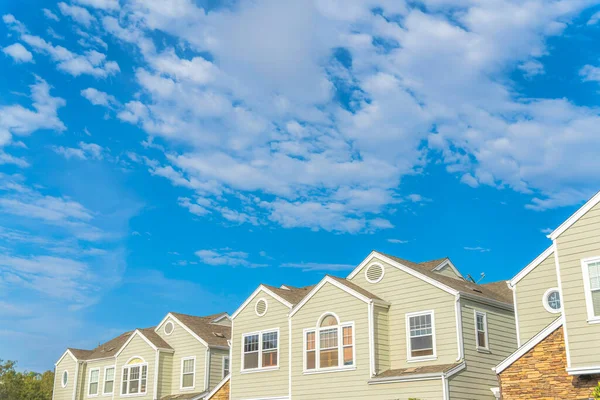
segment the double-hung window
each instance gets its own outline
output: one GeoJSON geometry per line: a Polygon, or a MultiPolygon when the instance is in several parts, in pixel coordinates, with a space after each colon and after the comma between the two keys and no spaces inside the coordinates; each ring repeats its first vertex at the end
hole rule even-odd
{"type": "Polygon", "coordinates": [[[128,394],[145,394],[147,389],[147,364],[140,358],[135,357],[131,359],[123,368],[122,381],[122,389],[121,394],[125,395],[128,394]]]}
{"type": "Polygon", "coordinates": [[[229,356],[224,356],[223,359],[223,363],[222,378],[224,378],[228,375],[230,374],[230,363],[229,356]]]}
{"type": "Polygon", "coordinates": [[[483,312],[475,311],[475,325],[476,341],[476,345],[477,349],[489,350],[488,335],[487,314],[483,312]]]}
{"type": "Polygon", "coordinates": [[[115,371],[115,367],[105,367],[104,372],[104,381],[103,394],[112,394],[113,392],[114,385],[115,371]]]}
{"type": "Polygon", "coordinates": [[[333,369],[354,367],[355,352],[354,343],[354,326],[353,322],[340,324],[338,318],[332,314],[328,314],[318,320],[317,328],[309,329],[304,329],[304,367],[305,371],[309,371],[333,369]]]}
{"type": "Polygon", "coordinates": [[[90,396],[94,396],[98,395],[99,387],[99,378],[100,370],[96,368],[97,369],[91,369],[89,375],[89,380],[88,395],[90,396]]]}
{"type": "Polygon", "coordinates": [[[243,365],[242,370],[251,370],[270,369],[278,367],[279,353],[279,329],[275,330],[268,330],[260,332],[242,335],[243,353],[243,365]]]}
{"type": "Polygon", "coordinates": [[[595,257],[595,258],[583,260],[582,264],[584,283],[586,293],[585,293],[588,315],[588,319],[592,322],[600,321],[600,257],[595,257]]]}
{"type": "Polygon", "coordinates": [[[196,357],[184,357],[181,361],[181,389],[193,389],[195,386],[195,367],[196,357]]]}
{"type": "Polygon", "coordinates": [[[410,313],[406,315],[407,337],[407,350],[408,360],[416,361],[433,359],[436,357],[435,342],[435,334],[434,311],[425,311],[427,312],[410,313]]]}

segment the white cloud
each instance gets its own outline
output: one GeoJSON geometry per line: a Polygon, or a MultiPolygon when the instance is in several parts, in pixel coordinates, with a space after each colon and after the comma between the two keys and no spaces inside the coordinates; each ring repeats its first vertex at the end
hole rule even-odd
{"type": "Polygon", "coordinates": [[[86,6],[99,9],[110,11],[117,10],[120,8],[119,4],[119,0],[75,0],[76,3],[86,6]]]}
{"type": "Polygon", "coordinates": [[[591,16],[587,23],[588,26],[595,25],[600,21],[600,11],[598,11],[591,16]]]}
{"type": "Polygon", "coordinates": [[[479,246],[472,247],[466,246],[463,248],[468,251],[472,251],[484,253],[486,252],[490,252],[491,250],[488,248],[486,248],[479,246]]]}
{"type": "Polygon", "coordinates": [[[524,73],[525,77],[530,78],[540,75],[544,74],[545,70],[543,64],[536,60],[528,60],[517,67],[524,73]]]}
{"type": "Polygon", "coordinates": [[[53,146],[52,149],[54,152],[68,159],[72,159],[73,158],[82,160],[86,160],[91,159],[100,160],[104,158],[104,154],[105,150],[104,148],[94,143],[79,142],[77,148],[60,146],[53,146]]]}
{"type": "Polygon", "coordinates": [[[225,247],[224,249],[202,250],[195,251],[195,255],[200,258],[201,262],[208,265],[221,266],[229,266],[233,267],[237,266],[253,268],[266,266],[266,264],[253,263],[249,261],[249,254],[245,252],[235,251],[225,247]]]}
{"type": "Polygon", "coordinates": [[[33,57],[32,53],[27,50],[22,44],[18,43],[13,44],[3,48],[2,51],[7,55],[13,58],[14,61],[18,63],[25,63],[33,61],[33,57]]]}
{"type": "Polygon", "coordinates": [[[590,65],[586,65],[580,70],[579,74],[583,79],[585,81],[591,81],[600,82],[600,67],[598,67],[590,65]]]}
{"type": "Polygon", "coordinates": [[[95,17],[90,14],[88,10],[82,7],[67,4],[63,2],[59,2],[58,6],[62,14],[71,18],[80,24],[86,27],[91,27],[92,22],[96,21],[95,17]]]}
{"type": "Polygon", "coordinates": [[[282,267],[291,268],[295,268],[300,269],[304,272],[323,271],[350,271],[356,267],[354,265],[346,264],[341,264],[319,263],[313,263],[309,262],[307,263],[301,262],[303,263],[286,263],[282,264],[282,267]]]}
{"type": "Polygon", "coordinates": [[[404,240],[400,239],[391,238],[386,240],[390,243],[397,244],[405,244],[410,242],[408,240],[404,240]]]}
{"type": "Polygon", "coordinates": [[[80,94],[94,105],[98,105],[106,107],[110,107],[114,105],[118,105],[119,103],[114,96],[110,95],[109,94],[90,87],[81,91],[80,94]]]}
{"type": "Polygon", "coordinates": [[[42,10],[45,17],[48,19],[56,21],[60,21],[60,18],[50,10],[46,8],[43,8],[42,10]]]}

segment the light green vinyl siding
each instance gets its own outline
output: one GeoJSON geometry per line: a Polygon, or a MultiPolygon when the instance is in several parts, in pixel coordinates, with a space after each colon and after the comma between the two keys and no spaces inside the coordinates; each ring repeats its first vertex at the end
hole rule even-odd
{"type": "Polygon", "coordinates": [[[172,359],[171,382],[171,394],[176,394],[188,392],[201,392],[205,390],[205,371],[206,365],[207,347],[175,321],[172,321],[174,325],[174,329],[171,335],[165,335],[163,328],[165,324],[172,319],[168,318],[164,323],[156,332],[175,350],[172,359]],[[182,359],[188,357],[192,357],[196,356],[195,365],[195,379],[194,388],[190,389],[181,389],[181,375],[182,359]]]}
{"type": "MultiPolygon", "coordinates": [[[[95,369],[99,369],[99,376],[98,395],[101,396],[103,395],[105,376],[105,367],[110,366],[115,366],[115,361],[114,358],[98,360],[92,360],[85,363],[85,373],[80,366],[82,384],[79,390],[80,394],[78,398],[83,400],[88,397],[89,391],[90,375],[90,371],[95,369]]],[[[113,392],[116,396],[118,393],[116,390],[116,376],[117,374],[115,369],[115,383],[113,383],[113,392]]]]}
{"type": "Polygon", "coordinates": [[[563,301],[563,308],[566,321],[566,330],[568,338],[568,346],[572,368],[591,366],[600,366],[600,324],[588,324],[588,319],[584,285],[581,263],[582,259],[600,256],[600,203],[589,211],[556,239],[559,262],[563,301]]]}
{"type": "Polygon", "coordinates": [[[71,356],[67,354],[56,366],[55,370],[54,385],[54,400],[73,400],[74,386],[76,380],[75,372],[76,368],[76,363],[71,356]],[[64,371],[68,371],[68,381],[65,388],[62,387],[62,380],[64,371]]]}
{"type": "Polygon", "coordinates": [[[418,398],[422,400],[442,400],[442,384],[441,379],[426,381],[373,385],[368,384],[370,377],[368,308],[367,304],[327,282],[292,318],[292,399],[299,400],[327,399],[331,400],[342,399],[406,400],[410,398],[418,398]],[[354,322],[355,338],[356,369],[336,372],[305,374],[303,370],[303,339],[304,329],[316,327],[317,321],[324,312],[333,312],[339,317],[341,323],[354,322]]]}
{"type": "Polygon", "coordinates": [[[173,354],[162,352],[160,352],[159,357],[159,368],[158,391],[158,397],[161,398],[167,395],[172,394],[172,389],[174,385],[172,381],[173,373],[173,354]]]}
{"type": "Polygon", "coordinates": [[[495,400],[490,388],[499,386],[496,376],[492,369],[517,349],[515,321],[512,311],[505,310],[491,306],[485,305],[469,300],[461,299],[461,312],[466,368],[449,379],[450,400],[495,400]],[[487,317],[488,337],[489,352],[478,351],[476,347],[475,318],[475,311],[485,312],[487,317]]]}
{"type": "Polygon", "coordinates": [[[115,398],[120,397],[121,391],[122,375],[124,365],[133,357],[141,357],[147,364],[148,371],[147,376],[147,387],[146,394],[142,396],[135,396],[135,400],[152,400],[154,397],[154,385],[155,363],[156,351],[137,334],[127,345],[118,356],[116,360],[115,398]]]}
{"type": "Polygon", "coordinates": [[[367,281],[364,275],[364,268],[352,279],[353,283],[357,284],[391,304],[388,312],[389,330],[389,356],[392,369],[404,368],[425,365],[451,364],[455,362],[458,354],[455,303],[454,296],[424,281],[379,260],[374,259],[365,268],[375,262],[385,266],[385,275],[379,283],[372,284],[367,281]],[[425,362],[411,363],[407,362],[406,313],[419,312],[429,310],[434,310],[437,356],[437,360],[425,362]]]}
{"type": "Polygon", "coordinates": [[[289,340],[288,318],[289,308],[262,291],[239,313],[233,321],[232,332],[232,351],[231,370],[232,376],[230,389],[232,400],[247,399],[259,399],[263,397],[276,397],[289,396],[289,376],[288,372],[289,356],[288,344],[289,340]],[[279,368],[275,370],[247,373],[241,373],[242,353],[242,334],[247,333],[279,328],[279,368]],[[268,307],[266,314],[260,318],[255,312],[255,304],[260,299],[267,299],[268,307]]]}
{"type": "Polygon", "coordinates": [[[229,357],[229,350],[211,349],[210,368],[210,389],[212,389],[222,380],[223,376],[223,357],[229,357]]]}
{"type": "Polygon", "coordinates": [[[383,307],[376,306],[374,309],[374,330],[375,368],[376,371],[381,372],[390,369],[389,340],[389,328],[388,309],[383,307]]]}
{"type": "Polygon", "coordinates": [[[543,297],[545,292],[549,289],[558,287],[554,253],[552,253],[534,269],[517,283],[516,287],[517,311],[521,345],[526,342],[551,323],[559,316],[559,314],[551,313],[546,310],[543,304],[543,297]]]}

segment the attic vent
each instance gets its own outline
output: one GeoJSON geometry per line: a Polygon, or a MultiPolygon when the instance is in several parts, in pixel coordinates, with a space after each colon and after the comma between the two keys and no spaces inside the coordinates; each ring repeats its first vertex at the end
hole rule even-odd
{"type": "Polygon", "coordinates": [[[225,338],[224,334],[219,332],[212,332],[212,333],[215,337],[224,338],[225,338]]]}
{"type": "Polygon", "coordinates": [[[164,332],[166,335],[170,335],[173,333],[174,329],[174,325],[172,321],[169,321],[165,324],[164,328],[164,332]]]}
{"type": "Polygon", "coordinates": [[[370,283],[377,283],[383,279],[384,273],[384,269],[382,265],[378,264],[372,264],[367,268],[365,272],[366,280],[370,283]]]}
{"type": "Polygon", "coordinates": [[[265,299],[262,299],[258,300],[255,307],[255,311],[258,316],[263,316],[266,314],[268,306],[267,302],[265,299]]]}
{"type": "Polygon", "coordinates": [[[482,293],[482,291],[478,289],[474,289],[476,288],[472,289],[474,291],[480,293],[482,293]]]}

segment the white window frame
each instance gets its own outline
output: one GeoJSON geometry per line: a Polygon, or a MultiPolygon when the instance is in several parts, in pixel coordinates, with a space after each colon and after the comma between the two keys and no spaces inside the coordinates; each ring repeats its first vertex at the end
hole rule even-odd
{"type": "Polygon", "coordinates": [[[424,311],[405,313],[406,336],[407,362],[418,362],[436,360],[437,358],[436,332],[435,319],[435,315],[434,310],[428,310],[424,311]],[[432,338],[433,354],[425,356],[412,357],[411,341],[410,330],[410,318],[430,314],[431,316],[432,334],[432,338]]]}
{"type": "MultiPolygon", "coordinates": [[[[196,356],[187,356],[189,357],[184,357],[181,359],[180,380],[180,390],[184,391],[185,390],[192,390],[195,388],[196,372],[196,356]],[[183,386],[184,370],[184,362],[189,360],[193,360],[193,370],[192,374],[193,378],[192,382],[192,386],[186,387],[183,386]]],[[[189,375],[190,373],[186,373],[186,375],[189,375]]]]}
{"type": "Polygon", "coordinates": [[[281,339],[280,330],[278,326],[277,328],[269,329],[247,333],[242,333],[241,348],[241,361],[240,372],[243,373],[266,372],[267,371],[278,370],[280,365],[281,343],[281,339]],[[274,333],[275,331],[277,334],[277,364],[274,366],[262,367],[263,345],[263,334],[274,333]],[[244,349],[245,338],[249,336],[258,335],[259,348],[258,349],[258,368],[252,368],[244,369],[245,354],[244,349]]]}
{"type": "Polygon", "coordinates": [[[222,359],[222,379],[223,379],[228,375],[230,374],[231,370],[231,366],[230,357],[228,356],[223,356],[222,359]],[[225,374],[225,360],[227,360],[228,364],[228,372],[229,373],[225,374]]]}
{"type": "MultiPolygon", "coordinates": [[[[592,291],[590,281],[589,268],[589,264],[593,263],[600,262],[600,255],[595,257],[587,258],[581,260],[582,273],[584,282],[584,286],[586,303],[588,318],[587,322],[596,324],[600,323],[600,315],[594,315],[594,310],[592,298],[592,291]]],[[[561,306],[564,307],[564,300],[561,296],[561,306]]]]}
{"type": "Polygon", "coordinates": [[[97,397],[100,393],[100,368],[91,368],[89,371],[88,376],[88,380],[87,397],[97,397]],[[97,385],[97,390],[95,394],[90,393],[91,389],[91,384],[93,383],[91,380],[92,373],[94,372],[96,371],[98,372],[97,385]]]}
{"type": "Polygon", "coordinates": [[[64,388],[68,386],[68,381],[69,375],[68,370],[64,370],[62,375],[61,376],[61,387],[64,388]],[[66,383],[64,377],[66,373],[66,378],[67,376],[66,383]]]}
{"type": "Polygon", "coordinates": [[[488,324],[487,313],[482,311],[474,310],[475,338],[476,349],[478,350],[489,351],[490,348],[489,343],[489,328],[488,324]],[[484,330],[486,346],[481,346],[479,342],[479,332],[477,324],[477,318],[479,315],[483,316],[484,330]]]}
{"type": "Polygon", "coordinates": [[[356,343],[355,334],[356,330],[354,321],[340,323],[340,319],[334,312],[326,312],[319,317],[317,321],[316,327],[310,328],[305,328],[303,331],[303,374],[310,374],[343,371],[352,370],[356,370],[356,343]],[[338,366],[321,368],[320,365],[320,331],[329,330],[337,328],[338,346],[338,366]],[[343,365],[343,329],[343,328],[352,327],[352,338],[353,360],[352,365],[343,365]],[[306,338],[308,333],[315,333],[315,369],[307,369],[307,342],[306,338]],[[336,320],[338,324],[334,326],[322,327],[320,326],[323,320],[326,316],[333,316],[336,320]]]}
{"type": "Polygon", "coordinates": [[[547,311],[554,314],[559,313],[562,311],[563,300],[560,296],[560,292],[558,288],[554,287],[547,290],[545,292],[542,299],[543,305],[546,311],[547,311]],[[552,292],[556,292],[559,294],[559,298],[561,303],[561,308],[557,309],[553,309],[549,304],[548,301],[548,297],[552,292]]]}
{"type": "Polygon", "coordinates": [[[102,394],[105,395],[110,395],[114,393],[115,386],[116,380],[116,367],[117,366],[114,365],[110,366],[105,366],[104,369],[104,378],[102,388],[103,386],[102,394]],[[112,367],[113,371],[113,390],[110,392],[106,392],[106,386],[107,378],[106,380],[107,374],[107,370],[111,369],[112,367]]]}
{"type": "Polygon", "coordinates": [[[119,384],[120,388],[120,397],[129,397],[142,396],[147,394],[148,390],[149,377],[150,373],[149,374],[148,364],[143,357],[139,356],[134,356],[129,359],[127,363],[122,367],[121,372],[119,384]],[[146,380],[146,387],[144,392],[132,393],[128,393],[131,380],[129,379],[130,371],[131,367],[140,367],[140,376],[139,380],[140,388],[141,390],[142,374],[142,370],[145,365],[147,373],[146,380]],[[122,389],[123,379],[123,373],[125,369],[128,369],[127,389],[125,394],[122,389]],[[128,362],[136,358],[140,359],[144,362],[129,365],[128,362]]]}

